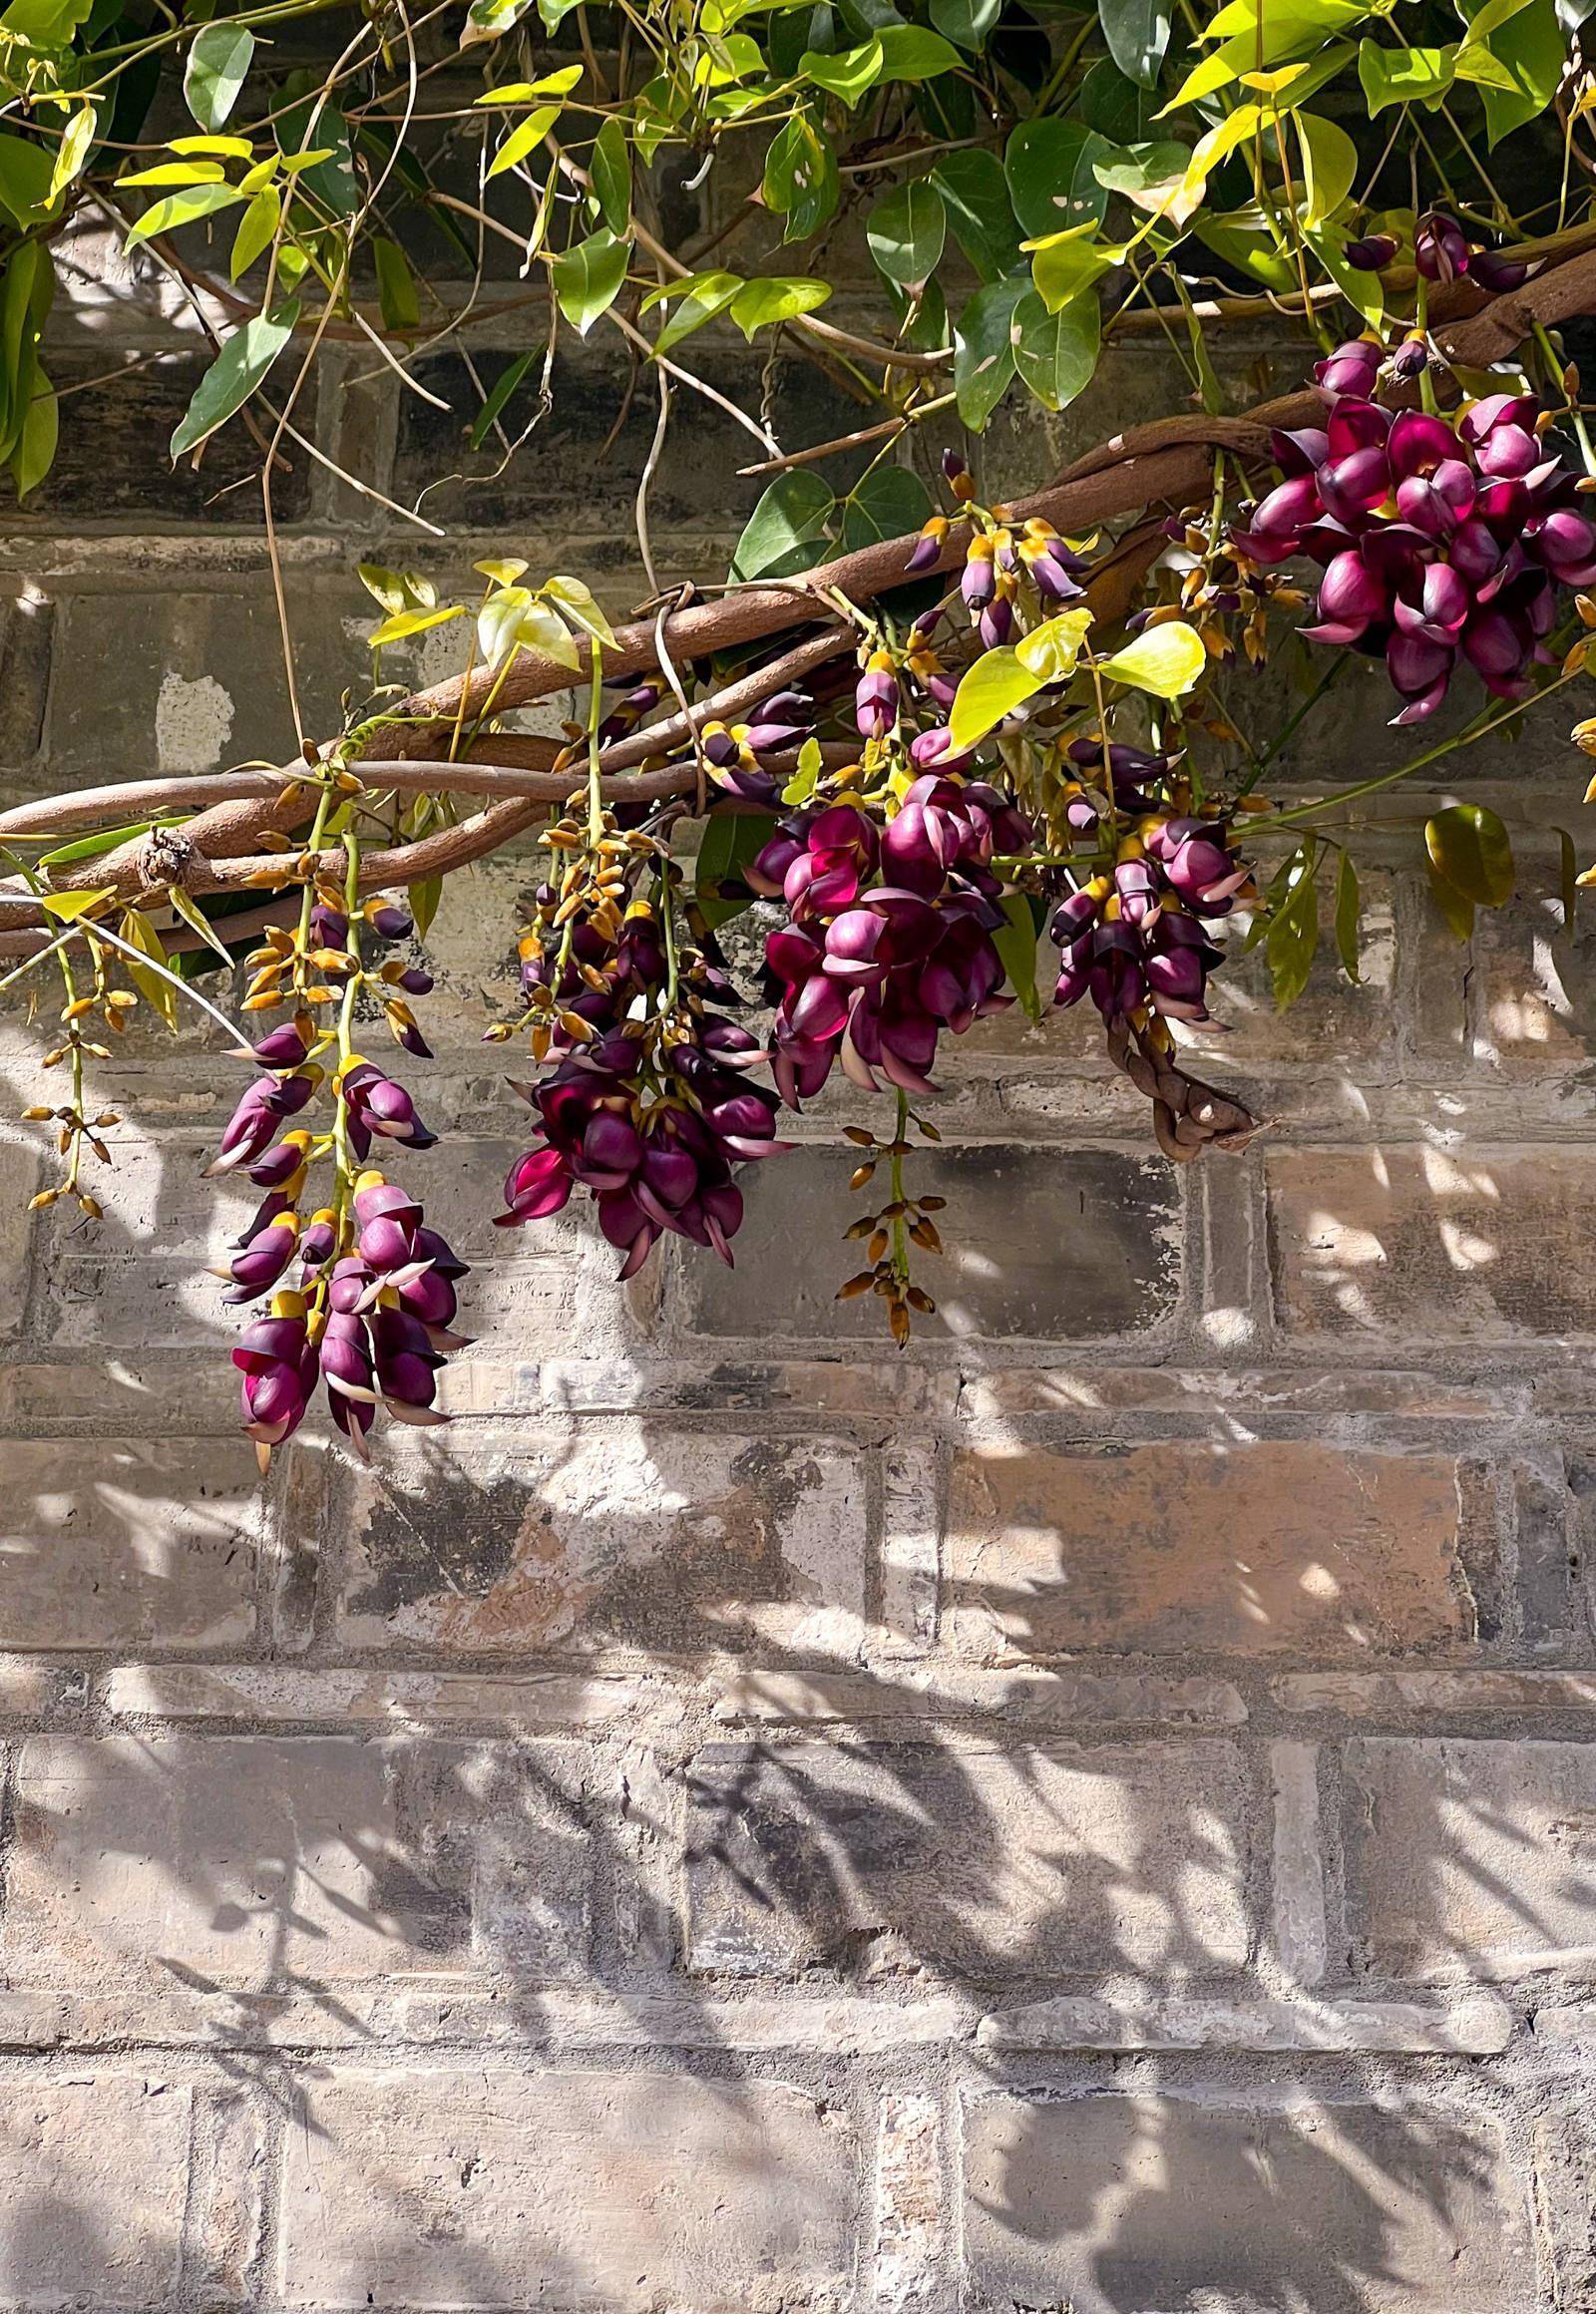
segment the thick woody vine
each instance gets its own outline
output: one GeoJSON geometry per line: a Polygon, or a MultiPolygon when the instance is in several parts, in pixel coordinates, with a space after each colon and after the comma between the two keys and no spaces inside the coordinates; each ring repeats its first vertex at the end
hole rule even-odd
{"type": "MultiPolygon", "coordinates": [[[[0,452],[20,493],[44,492],[72,401],[47,378],[50,293],[80,229],[107,221],[213,355],[170,450],[199,466],[221,428],[252,440],[295,723],[293,620],[276,554],[275,487],[285,464],[328,459],[302,411],[318,352],[336,339],[435,402],[418,357],[485,317],[522,349],[491,377],[468,357],[470,450],[498,464],[537,454],[565,339],[610,336],[624,351],[615,427],[643,395],[653,410],[635,510],[647,601],[602,606],[582,578],[486,559],[474,600],[443,599],[425,571],[366,564],[374,660],[336,734],[301,733],[294,761],[174,779],[130,777],[0,814],[0,985],[60,1020],[43,1062],[61,1088],[27,1114],[59,1143],[61,1172],[35,1204],[97,1222],[121,1122],[94,1084],[132,1012],[200,1006],[232,1029],[249,1075],[210,1164],[261,1193],[216,1291],[239,1309],[243,1420],[264,1462],[318,1401],[360,1453],[377,1417],[438,1422],[440,1370],[466,1338],[467,1270],[423,1212],[428,928],[444,881],[510,843],[536,855],[513,1008],[485,1025],[531,1115],[496,1219],[516,1231],[581,1202],[630,1278],[672,1237],[694,1258],[733,1261],[752,1167],[779,1200],[784,1118],[847,1079],[855,1206],[839,1219],[838,1294],[876,1301],[896,1342],[936,1316],[936,1264],[960,1219],[924,1186],[944,1043],[1003,1009],[1090,1006],[1170,1159],[1244,1146],[1256,1121],[1182,1057],[1229,956],[1261,944],[1283,1009],[1303,990],[1326,929],[1342,971],[1358,976],[1360,888],[1346,808],[1558,701],[1596,754],[1575,702],[1596,617],[1596,466],[1570,327],[1596,310],[1596,82],[1584,62],[1581,0],[1232,1],[1205,19],[1132,0],[1040,11],[1009,0],[588,6],[558,0],[170,12],[92,0],[15,0],[0,18],[0,452]],[[985,432],[1005,402],[1066,408],[1116,346],[1155,333],[1191,382],[1188,406],[1107,439],[1030,497],[1006,500],[985,432]],[[762,489],[725,578],[662,571],[649,497],[671,429],[695,400],[740,430],[762,489]],[[1396,767],[1304,802],[1271,792],[1302,723],[1336,683],[1384,693],[1410,750],[1396,767]],[[858,425],[796,452],[696,362],[727,330],[858,401],[858,425]],[[1291,391],[1235,409],[1230,348],[1261,319],[1303,372],[1291,391]],[[391,650],[437,628],[460,634],[461,673],[421,694],[388,680],[391,650]],[[857,220],[876,272],[875,297],[832,280],[830,250],[857,220]],[[527,737],[518,711],[562,696],[565,738],[527,737]],[[231,1009],[196,978],[224,964],[239,973],[231,1009]]],[[[1439,908],[1460,936],[1514,889],[1507,830],[1484,806],[1450,804],[1413,824],[1439,908]]],[[[431,515],[338,468],[394,525],[438,536],[431,515]]],[[[1578,897],[1572,838],[1560,835],[1565,916],[1578,897]]]]}

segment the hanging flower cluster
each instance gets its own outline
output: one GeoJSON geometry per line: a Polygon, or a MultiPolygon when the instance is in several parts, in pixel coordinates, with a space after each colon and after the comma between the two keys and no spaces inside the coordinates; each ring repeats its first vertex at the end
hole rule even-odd
{"type": "Polygon", "coordinates": [[[737,998],[725,974],[680,923],[669,860],[647,835],[620,833],[610,815],[600,814],[584,834],[573,819],[558,823],[545,840],[568,861],[559,883],[539,888],[534,922],[522,939],[522,971],[534,1051],[548,1065],[537,1083],[520,1088],[538,1118],[538,1135],[507,1176],[501,1227],[533,1223],[563,1210],[579,1186],[589,1190],[604,1238],[624,1254],[620,1277],[634,1276],[662,1234],[675,1234],[732,1260],[730,1244],[744,1217],[737,1170],[778,1150],[775,1095],[749,1081],[747,1070],[765,1056],[756,1041],[717,1007],[737,998]]]}
{"type": "Polygon", "coordinates": [[[361,958],[360,933],[383,945],[406,939],[415,929],[407,911],[377,900],[354,914],[342,890],[311,885],[296,927],[270,929],[251,958],[247,1008],[256,1013],[292,1006],[294,1011],[250,1048],[260,1072],[233,1109],[210,1174],[240,1173],[266,1194],[227,1265],[228,1303],[248,1305],[270,1295],[267,1313],[249,1325],[231,1356],[241,1373],[244,1426],[263,1458],[297,1428],[322,1383],[334,1422],[362,1453],[379,1404],[404,1423],[427,1424],[444,1419],[435,1406],[437,1371],[464,1340],[451,1330],[457,1311],[456,1283],[468,1272],[441,1234],[426,1226],[421,1205],[367,1162],[379,1142],[421,1150],[434,1145],[406,1088],[353,1048],[350,1031],[359,997],[378,1003],[403,1048],[428,1054],[407,998],[431,989],[424,970],[390,958],[373,971],[361,958]],[[328,1201],[303,1218],[310,1182],[326,1167],[328,1201]]]}
{"type": "Polygon", "coordinates": [[[1547,640],[1558,620],[1563,590],[1596,580],[1596,521],[1581,510],[1578,476],[1541,439],[1547,415],[1535,396],[1501,392],[1466,405],[1452,423],[1424,409],[1393,413],[1374,398],[1384,359],[1381,347],[1363,339],[1342,346],[1313,373],[1329,405],[1325,428],[1276,433],[1273,444],[1284,478],[1232,535],[1236,554],[1265,567],[1305,554],[1321,566],[1317,622],[1301,630],[1311,639],[1384,655],[1392,684],[1404,703],[1394,720],[1408,725],[1434,713],[1460,661],[1471,667],[1491,693],[1510,700],[1528,695],[1530,668],[1549,659],[1547,640]]]}

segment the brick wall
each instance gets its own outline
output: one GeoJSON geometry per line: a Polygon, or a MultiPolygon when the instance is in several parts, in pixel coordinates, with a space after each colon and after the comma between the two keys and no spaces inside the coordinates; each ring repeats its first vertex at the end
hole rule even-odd
{"type": "MultiPolygon", "coordinates": [[[[174,1047],[136,1027],[103,1083],[126,1116],[103,1226],[22,1225],[39,1158],[16,1126],[3,1143],[0,1478],[0,2307],[518,2308],[683,2314],[1050,2309],[1050,2314],[1513,2314],[1596,2307],[1591,2092],[1596,2056],[1596,1660],[1583,1534],[1596,1470],[1589,958],[1533,893],[1458,951],[1428,916],[1407,832],[1374,824],[1361,986],[1322,971],[1285,1025],[1250,963],[1228,975],[1214,1066],[1274,1122],[1250,1155],[1175,1175],[1077,1016],[1039,1032],[1007,1020],[948,1059],[938,1180],[951,1199],[945,1314],[900,1359],[831,1292],[846,1260],[834,1126],[863,1105],[828,1098],[757,1184],[735,1274],[676,1255],[626,1290],[580,1219],[507,1240],[487,1224],[520,1120],[477,1026],[499,1000],[527,857],[499,859],[451,893],[433,939],[439,1047],[424,1106],[447,1137],[411,1171],[470,1260],[475,1349],[450,1374],[451,1430],[388,1437],[368,1474],[312,1435],[259,1488],[235,1424],[226,1315],[204,1270],[246,1202],[198,1172],[238,1080],[203,1024],[174,1047]]],[[[155,455],[195,373],[175,325],[106,308],[90,250],[54,374],[103,374],[108,342],[160,360],[75,398],[63,469],[0,547],[9,590],[0,719],[8,791],[279,752],[287,738],[255,502],[224,455],[171,481],[155,455]]],[[[450,538],[412,545],[326,472],[284,479],[284,550],[308,715],[323,728],[360,658],[360,553],[463,571],[484,544],[583,572],[620,608],[644,591],[621,541],[652,414],[641,410],[600,468],[616,375],[584,354],[561,412],[507,481],[428,500],[450,538]]],[[[449,421],[345,359],[320,382],[321,440],[397,496],[471,461],[449,421]]],[[[655,520],[665,570],[714,569],[750,495],[716,426],[687,411],[669,449],[655,520]]],[[[1117,363],[1083,409],[1002,448],[1022,477],[1170,390],[1152,356],[1117,363]]],[[[1305,730],[1290,776],[1324,780],[1389,758],[1380,702],[1339,692],[1305,730]]],[[[1574,801],[1578,770],[1551,737],[1458,771],[1516,818],[1574,801]]],[[[35,1096],[39,1039],[8,1014],[0,1054],[12,1109],[35,1096]]],[[[833,422],[819,387],[783,373],[794,436],[833,422]]]]}

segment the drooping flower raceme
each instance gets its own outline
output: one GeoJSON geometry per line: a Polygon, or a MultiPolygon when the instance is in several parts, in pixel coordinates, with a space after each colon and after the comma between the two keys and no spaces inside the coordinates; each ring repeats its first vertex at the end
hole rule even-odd
{"type": "Polygon", "coordinates": [[[1472,668],[1492,694],[1511,700],[1528,695],[1532,665],[1547,659],[1546,639],[1557,622],[1560,590],[1596,580],[1596,521],[1584,512],[1574,473],[1541,441],[1541,404],[1533,397],[1499,392],[1464,407],[1453,422],[1417,409],[1394,414],[1373,399],[1381,349],[1360,340],[1340,348],[1314,374],[1329,402],[1325,427],[1277,434],[1273,443],[1284,478],[1232,537],[1237,554],[1266,566],[1304,554],[1322,566],[1317,622],[1301,630],[1312,639],[1384,655],[1393,684],[1404,703],[1394,721],[1412,724],[1435,711],[1460,661],[1472,668]]]}

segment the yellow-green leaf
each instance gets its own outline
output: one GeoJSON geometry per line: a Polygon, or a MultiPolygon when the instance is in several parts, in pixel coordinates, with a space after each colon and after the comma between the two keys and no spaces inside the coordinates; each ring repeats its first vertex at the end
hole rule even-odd
{"type": "Polygon", "coordinates": [[[502,84],[484,92],[473,101],[477,107],[486,107],[511,105],[567,95],[583,78],[584,67],[579,64],[566,67],[534,81],[502,84]]]}
{"type": "Polygon", "coordinates": [[[1207,664],[1207,654],[1200,635],[1186,621],[1176,620],[1149,627],[1118,652],[1101,663],[1103,675],[1170,701],[1190,691],[1200,678],[1207,664]]]}
{"type": "Polygon", "coordinates": [[[441,607],[403,611],[384,620],[369,637],[370,647],[376,649],[451,620],[463,614],[463,605],[447,605],[441,607]]]}
{"type": "Polygon", "coordinates": [[[41,895],[40,904],[44,912],[63,923],[73,922],[115,896],[115,887],[91,891],[73,891],[41,895]]]}
{"type": "Polygon", "coordinates": [[[1022,666],[1044,684],[1060,681],[1074,669],[1084,637],[1092,622],[1092,611],[1082,606],[1054,617],[1033,629],[1014,646],[1016,656],[1022,666]]]}
{"type": "Polygon", "coordinates": [[[1516,878],[1508,832],[1498,815],[1487,807],[1472,803],[1454,803],[1431,816],[1425,825],[1425,845],[1434,872],[1465,899],[1477,906],[1500,907],[1511,897],[1516,878]]]}
{"type": "MultiPolygon", "coordinates": [[[[138,990],[174,1031],[178,1027],[177,993],[171,981],[145,964],[126,959],[127,968],[138,990]]],[[[138,948],[151,963],[165,966],[167,961],[163,943],[148,917],[135,909],[124,913],[119,929],[121,937],[129,946],[138,948]]]]}
{"type": "Polygon", "coordinates": [[[950,717],[951,738],[956,751],[970,748],[987,735],[1001,719],[1040,689],[1045,678],[1024,665],[1013,646],[1004,646],[986,653],[967,670],[959,685],[950,717]]]}
{"type": "Polygon", "coordinates": [[[560,116],[561,108],[557,105],[541,107],[515,128],[498,149],[486,173],[490,180],[514,168],[539,147],[560,116]]]}
{"type": "Polygon", "coordinates": [[[1351,137],[1338,124],[1319,116],[1298,113],[1295,118],[1302,149],[1306,182],[1303,222],[1310,227],[1320,225],[1343,204],[1354,185],[1359,165],[1358,151],[1351,137]]]}
{"type": "Polygon", "coordinates": [[[254,195],[240,220],[234,240],[229,265],[230,278],[236,282],[269,246],[277,230],[281,216],[281,198],[274,186],[268,185],[254,195]]]}

